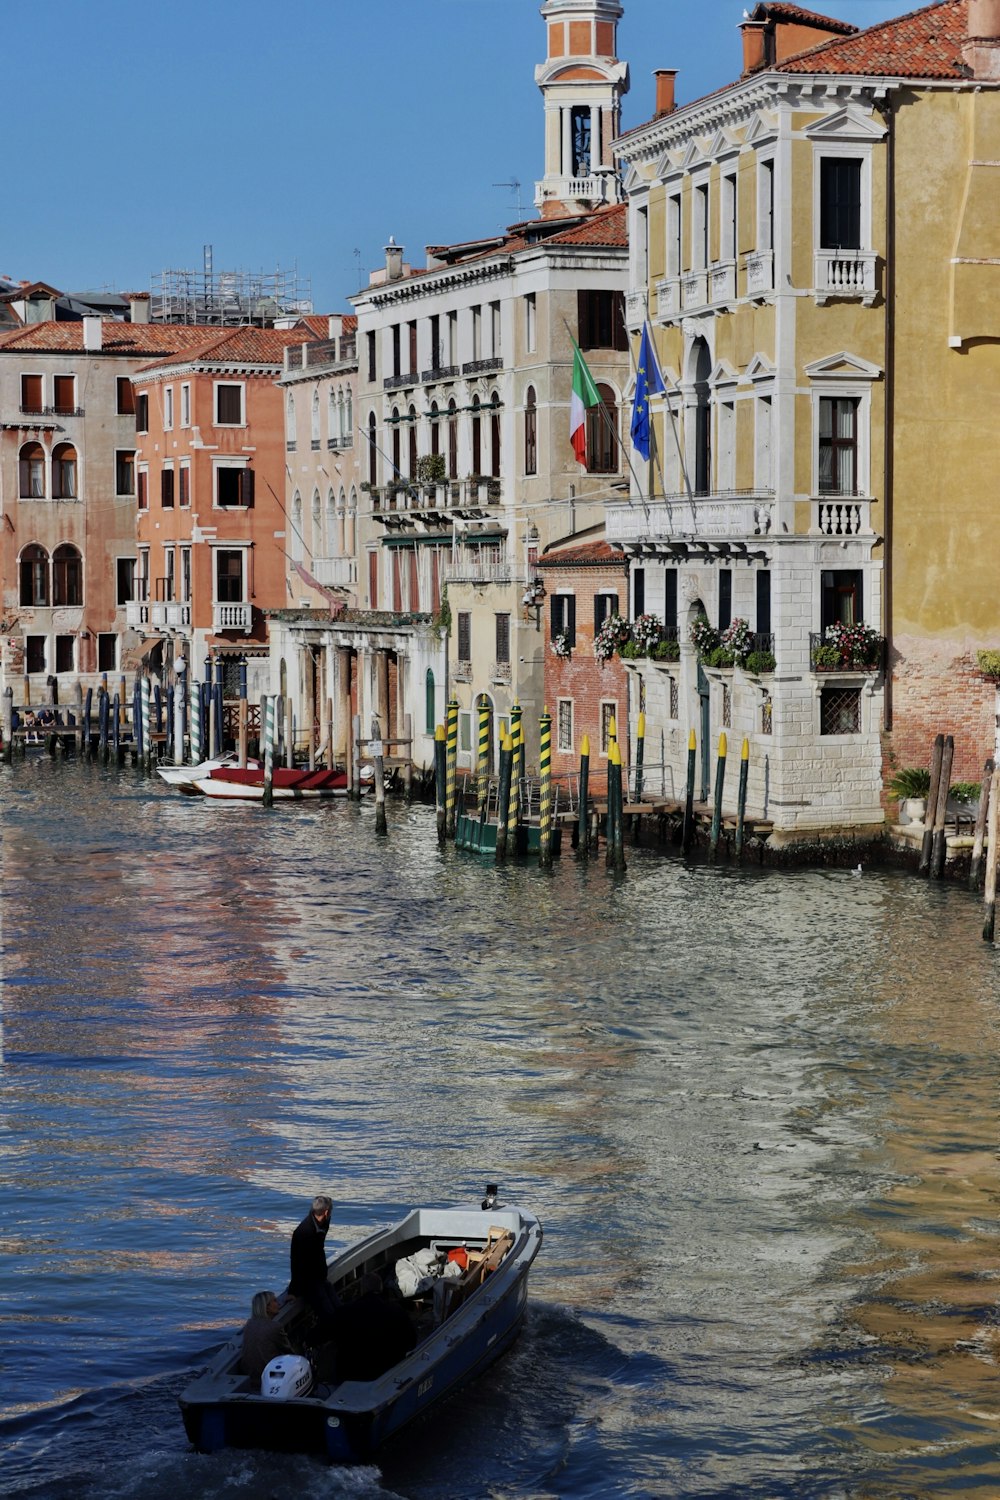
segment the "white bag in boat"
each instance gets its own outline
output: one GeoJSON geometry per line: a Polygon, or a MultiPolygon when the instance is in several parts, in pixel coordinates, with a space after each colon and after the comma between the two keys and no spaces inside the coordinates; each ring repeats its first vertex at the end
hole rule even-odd
{"type": "Polygon", "coordinates": [[[270,1361],[261,1376],[261,1393],[263,1397],[274,1399],[291,1399],[308,1394],[313,1384],[313,1374],[309,1359],[299,1355],[280,1355],[270,1361]]]}
{"type": "Polygon", "coordinates": [[[433,1284],[435,1279],[440,1273],[440,1262],[441,1258],[437,1252],[427,1249],[415,1252],[411,1257],[401,1259],[396,1262],[395,1269],[397,1284],[403,1297],[410,1298],[427,1291],[433,1284]]]}

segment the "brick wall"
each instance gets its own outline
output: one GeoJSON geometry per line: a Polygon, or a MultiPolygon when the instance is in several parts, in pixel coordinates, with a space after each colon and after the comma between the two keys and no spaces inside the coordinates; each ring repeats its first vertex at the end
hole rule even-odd
{"type": "Polygon", "coordinates": [[[974,651],[960,652],[946,642],[900,637],[893,642],[898,657],[892,676],[892,731],[884,736],[886,775],[890,777],[894,768],[929,766],[934,738],[938,733],[954,735],[955,746],[951,781],[980,781],[985,759],[993,754],[996,732],[996,689],[978,673],[974,651]]]}
{"type": "Polygon", "coordinates": [[[627,674],[617,655],[604,664],[593,653],[596,595],[609,591],[617,593],[619,614],[628,617],[628,590],[627,569],[622,563],[608,563],[599,567],[544,564],[540,567],[549,596],[544,602],[544,630],[545,652],[544,681],[545,702],[553,718],[552,739],[552,764],[554,775],[578,769],[581,740],[586,733],[590,739],[591,767],[595,774],[603,773],[607,759],[601,755],[601,723],[602,703],[609,700],[617,704],[617,731],[624,760],[628,760],[627,731],[628,709],[627,674]],[[576,644],[569,659],[557,657],[552,650],[550,596],[556,591],[571,590],[576,600],[576,644]],[[559,703],[559,699],[573,701],[572,750],[559,750],[559,703]]]}

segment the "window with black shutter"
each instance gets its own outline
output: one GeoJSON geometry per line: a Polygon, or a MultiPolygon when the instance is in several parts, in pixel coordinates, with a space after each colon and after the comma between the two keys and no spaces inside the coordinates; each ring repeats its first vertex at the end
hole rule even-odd
{"type": "Polygon", "coordinates": [[[677,611],[678,589],[678,574],[676,569],[669,569],[664,573],[665,596],[663,621],[665,626],[675,630],[678,622],[677,611]]]}
{"type": "Polygon", "coordinates": [[[578,318],[579,344],[581,349],[605,349],[626,350],[628,346],[624,314],[624,300],[621,294],[614,291],[591,289],[578,289],[578,318]]]}
{"type": "Polygon", "coordinates": [[[820,227],[821,249],[861,249],[861,184],[862,160],[854,158],[826,157],[820,161],[820,227]]]}
{"type": "Polygon", "coordinates": [[[174,504],[174,473],[172,468],[165,468],[161,474],[161,504],[163,508],[172,508],[174,504]]]}
{"type": "Polygon", "coordinates": [[[537,409],[535,387],[529,386],[526,395],[526,403],[524,415],[525,471],[526,475],[534,475],[537,471],[537,409]]]}
{"type": "Polygon", "coordinates": [[[510,663],[510,613],[497,613],[495,617],[496,627],[496,655],[495,659],[497,663],[510,663]]]}
{"type": "Polygon", "coordinates": [[[216,425],[238,426],[243,424],[243,388],[241,384],[220,383],[216,387],[216,425]]]}
{"type": "Polygon", "coordinates": [[[756,577],[756,630],[759,635],[771,635],[771,573],[767,570],[758,570],[756,577]]]}
{"type": "Polygon", "coordinates": [[[127,377],[117,377],[117,414],[133,414],[135,410],[135,393],[131,380],[127,377]]]}
{"type": "Polygon", "coordinates": [[[732,571],[728,569],[719,569],[719,603],[718,628],[720,632],[728,628],[732,620],[732,571]]]}
{"type": "Polygon", "coordinates": [[[135,402],[136,428],[137,432],[142,433],[148,432],[148,393],[143,392],[136,395],[135,402]]]}
{"type": "Polygon", "coordinates": [[[253,506],[254,502],[255,478],[254,470],[248,466],[239,471],[239,504],[249,508],[253,506]]]}
{"type": "Polygon", "coordinates": [[[595,595],[594,604],[594,623],[595,635],[600,629],[605,620],[618,613],[618,594],[603,592],[595,595]]]}
{"type": "Polygon", "coordinates": [[[21,375],[21,412],[26,413],[40,413],[43,409],[43,377],[39,375],[27,375],[21,375]]]}
{"type": "Polygon", "coordinates": [[[458,660],[464,662],[471,661],[471,613],[463,611],[457,613],[457,652],[458,660]]]}
{"type": "Polygon", "coordinates": [[[575,646],[576,610],[575,594],[555,594],[551,597],[550,615],[551,636],[553,640],[560,636],[565,637],[566,645],[571,648],[575,646]]]}
{"type": "Polygon", "coordinates": [[[645,612],[645,568],[637,567],[632,570],[632,614],[633,620],[645,612]]]}

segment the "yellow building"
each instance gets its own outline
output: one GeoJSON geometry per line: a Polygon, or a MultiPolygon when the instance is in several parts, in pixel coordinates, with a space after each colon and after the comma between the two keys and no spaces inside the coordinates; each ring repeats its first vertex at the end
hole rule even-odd
{"type": "Polygon", "coordinates": [[[654,612],[682,641],[674,675],[634,663],[633,713],[645,707],[649,734],[661,730],[676,780],[683,775],[690,727],[699,735],[704,795],[718,732],[751,740],[750,808],[794,837],[880,825],[884,746],[892,764],[926,763],[935,731],[956,733],[956,774],[971,776],[992,747],[992,690],[969,670],[971,649],[995,643],[1000,625],[988,585],[992,459],[984,398],[997,389],[996,194],[1000,139],[998,0],[945,0],[864,31],[787,4],[758,4],[743,25],[743,76],[701,101],[675,108],[672,73],[658,74],[657,115],[616,144],[629,196],[631,264],[628,321],[634,335],[649,321],[666,390],[652,399],[653,443],[642,492],[608,509],[607,535],[632,553],[633,613],[654,612]]]}

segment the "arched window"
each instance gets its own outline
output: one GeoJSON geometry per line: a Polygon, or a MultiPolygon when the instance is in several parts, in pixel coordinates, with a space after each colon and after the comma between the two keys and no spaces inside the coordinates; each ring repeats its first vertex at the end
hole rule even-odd
{"type": "Polygon", "coordinates": [[[440,439],[439,420],[440,414],[438,404],[435,400],[430,406],[430,454],[435,455],[440,454],[440,439]]]}
{"type": "Polygon", "coordinates": [[[26,547],[20,557],[20,604],[28,606],[47,606],[49,602],[49,559],[47,551],[36,543],[26,547]]]}
{"type": "Polygon", "coordinates": [[[501,473],[501,433],[500,402],[498,394],[494,391],[490,406],[490,433],[491,449],[490,453],[491,467],[490,472],[492,477],[499,478],[501,473]]]}
{"type": "Polygon", "coordinates": [[[339,429],[338,424],[337,394],[331,385],[328,394],[328,439],[333,441],[337,438],[339,429]]]}
{"type": "Polygon", "coordinates": [[[348,503],[347,524],[344,547],[344,555],[353,556],[356,545],[356,531],[357,497],[356,490],[352,487],[348,503]]]}
{"type": "Polygon", "coordinates": [[[377,484],[377,443],[376,438],[377,426],[375,412],[370,412],[368,420],[368,477],[370,486],[374,488],[377,484]]]}
{"type": "Polygon", "coordinates": [[[705,339],[697,338],[692,347],[696,404],[694,411],[694,487],[697,494],[709,494],[711,483],[711,412],[709,379],[712,364],[709,348],[705,339]]]}
{"type": "Polygon", "coordinates": [[[587,410],[587,444],[588,472],[604,474],[617,473],[619,466],[617,424],[617,406],[614,392],[608,385],[598,384],[597,389],[601,401],[587,410]]]}
{"type": "Polygon", "coordinates": [[[292,504],[290,545],[289,552],[293,561],[301,560],[303,552],[302,526],[303,522],[303,506],[300,493],[296,492],[293,497],[292,504]]]}
{"type": "Polygon", "coordinates": [[[19,494],[21,498],[45,498],[45,457],[43,447],[37,442],[28,442],[21,447],[19,455],[19,494]]]}
{"type": "Polygon", "coordinates": [[[286,441],[290,443],[294,441],[296,437],[295,416],[295,405],[293,392],[289,389],[286,399],[286,441]]]}
{"type": "MultiPolygon", "coordinates": [[[[336,506],[336,523],[337,555],[341,556],[345,555],[346,533],[346,497],[342,487],[336,506]]],[[[332,491],[329,502],[333,503],[332,491]]]]}
{"type": "Polygon", "coordinates": [[[353,401],[351,389],[349,387],[345,394],[343,409],[343,419],[341,431],[341,436],[345,442],[350,443],[353,431],[353,401]]]}
{"type": "Polygon", "coordinates": [[[526,391],[524,421],[525,472],[528,476],[537,474],[537,407],[536,392],[534,386],[529,386],[526,391]]]}
{"type": "Polygon", "coordinates": [[[313,558],[326,555],[323,544],[322,517],[322,505],[319,491],[315,488],[312,499],[312,526],[311,549],[313,558]]]}
{"type": "Polygon", "coordinates": [[[450,399],[448,405],[448,474],[450,479],[455,480],[458,476],[458,434],[457,411],[455,399],[450,399]]]}
{"type": "Polygon", "coordinates": [[[53,449],[52,460],[53,499],[77,499],[77,455],[75,449],[71,443],[60,443],[53,449]]]}
{"type": "Polygon", "coordinates": [[[82,606],[82,566],[80,553],[76,547],[70,544],[62,544],[53,551],[52,562],[52,602],[54,606],[82,606]]]}
{"type": "MultiPolygon", "coordinates": [[[[326,549],[327,555],[333,555],[335,551],[335,537],[339,541],[337,525],[337,510],[334,492],[330,489],[326,498],[325,513],[325,527],[326,549]]],[[[342,544],[336,547],[337,553],[342,552],[342,544]]]]}
{"type": "Polygon", "coordinates": [[[481,406],[480,397],[475,395],[472,402],[471,434],[472,440],[472,473],[478,476],[482,471],[482,443],[481,420],[481,406]]]}
{"type": "Polygon", "coordinates": [[[435,720],[436,705],[435,700],[435,679],[433,670],[429,667],[426,672],[425,683],[425,729],[427,734],[433,735],[436,729],[435,720]]]}
{"type": "Polygon", "coordinates": [[[391,414],[392,430],[392,458],[393,472],[390,478],[390,482],[398,477],[400,473],[401,450],[400,417],[398,408],[394,407],[391,414]]]}
{"type": "Polygon", "coordinates": [[[318,443],[320,438],[320,400],[318,388],[313,393],[311,407],[311,439],[313,443],[318,443]]]}
{"type": "Polygon", "coordinates": [[[408,475],[411,481],[416,479],[418,454],[417,447],[417,437],[416,412],[415,407],[411,404],[408,409],[408,421],[409,425],[408,438],[408,475]]]}

